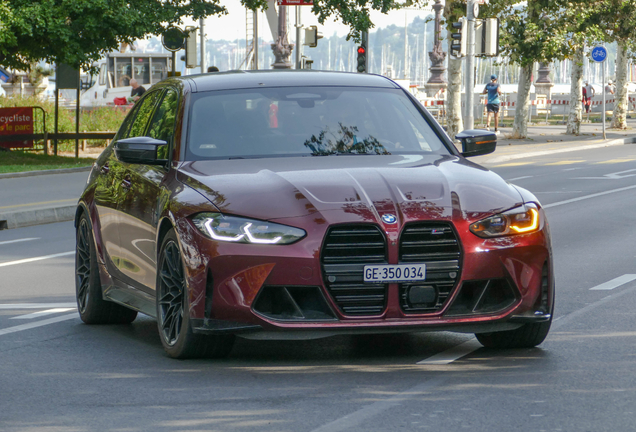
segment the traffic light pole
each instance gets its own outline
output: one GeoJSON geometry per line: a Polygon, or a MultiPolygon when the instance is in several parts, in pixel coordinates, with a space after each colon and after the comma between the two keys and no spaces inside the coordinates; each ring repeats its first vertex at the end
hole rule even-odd
{"type": "Polygon", "coordinates": [[[468,20],[467,31],[468,35],[467,42],[466,68],[465,75],[465,86],[466,100],[464,125],[466,130],[474,129],[474,85],[474,68],[475,46],[475,12],[477,5],[475,0],[468,0],[467,5],[467,22],[468,20]]]}

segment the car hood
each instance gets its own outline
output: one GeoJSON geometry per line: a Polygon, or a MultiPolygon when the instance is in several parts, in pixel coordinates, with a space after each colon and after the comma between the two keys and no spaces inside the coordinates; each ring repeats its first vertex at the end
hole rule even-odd
{"type": "Polygon", "coordinates": [[[185,162],[179,168],[178,179],[198,191],[207,198],[223,213],[268,220],[295,218],[315,214],[328,223],[355,222],[379,222],[384,214],[394,214],[402,224],[411,220],[461,219],[472,221],[522,204],[522,197],[518,191],[496,174],[463,158],[450,155],[393,155],[387,156],[345,155],[338,156],[244,159],[185,162]]]}

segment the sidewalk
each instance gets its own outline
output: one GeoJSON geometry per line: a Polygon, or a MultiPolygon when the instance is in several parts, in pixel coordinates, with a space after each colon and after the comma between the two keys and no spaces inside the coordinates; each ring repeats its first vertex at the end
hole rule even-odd
{"type": "MultiPolygon", "coordinates": [[[[0,229],[11,228],[73,220],[77,201],[84,187],[88,174],[88,169],[71,172],[64,170],[24,173],[8,176],[0,174],[0,229]]],[[[488,155],[472,158],[474,162],[485,165],[496,164],[511,160],[548,154],[555,154],[608,146],[636,143],[636,119],[628,119],[628,129],[624,131],[611,130],[608,123],[606,127],[606,141],[602,136],[602,124],[582,124],[580,137],[565,135],[566,125],[530,125],[528,129],[528,138],[523,140],[511,140],[512,127],[502,127],[496,151],[488,155]]]]}

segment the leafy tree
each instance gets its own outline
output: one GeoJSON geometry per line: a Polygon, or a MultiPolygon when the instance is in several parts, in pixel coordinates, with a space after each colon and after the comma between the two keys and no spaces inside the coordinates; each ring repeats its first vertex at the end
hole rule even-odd
{"type": "Polygon", "coordinates": [[[612,128],[626,129],[626,122],[628,99],[627,91],[629,60],[633,56],[636,46],[636,0],[590,0],[585,9],[586,14],[582,22],[586,29],[590,30],[588,39],[592,44],[596,42],[617,43],[618,47],[616,63],[616,99],[612,124],[612,128]]]}
{"type": "Polygon", "coordinates": [[[0,65],[16,69],[26,70],[33,61],[45,60],[51,63],[66,63],[76,67],[89,65],[107,52],[117,49],[121,43],[130,43],[149,34],[160,35],[168,26],[180,23],[182,17],[187,16],[197,19],[209,15],[226,13],[225,8],[218,4],[219,0],[142,0],[6,0],[0,7],[0,65]]]}
{"type": "Polygon", "coordinates": [[[572,50],[566,43],[569,37],[565,23],[566,17],[566,12],[572,3],[579,0],[544,0],[528,0],[525,4],[521,4],[516,0],[494,0],[485,8],[483,16],[496,16],[500,17],[502,27],[501,40],[502,55],[510,57],[510,62],[517,64],[521,67],[517,96],[517,100],[512,138],[527,138],[527,128],[530,104],[530,92],[532,72],[535,62],[550,63],[554,60],[561,60],[567,58],[572,54],[572,50]]]}

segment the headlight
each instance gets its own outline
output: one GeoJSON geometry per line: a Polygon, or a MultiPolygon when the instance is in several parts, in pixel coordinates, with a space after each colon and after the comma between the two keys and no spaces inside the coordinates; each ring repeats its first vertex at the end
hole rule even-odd
{"type": "Polygon", "coordinates": [[[279,224],[231,216],[225,216],[219,213],[202,213],[193,218],[194,224],[206,235],[214,240],[228,242],[260,244],[276,244],[281,245],[294,243],[304,237],[306,233],[304,230],[279,224]]]}
{"type": "Polygon", "coordinates": [[[539,230],[541,225],[539,208],[534,204],[529,203],[519,207],[515,208],[494,216],[479,221],[470,225],[470,231],[479,237],[486,238],[522,234],[531,233],[539,230]]]}

